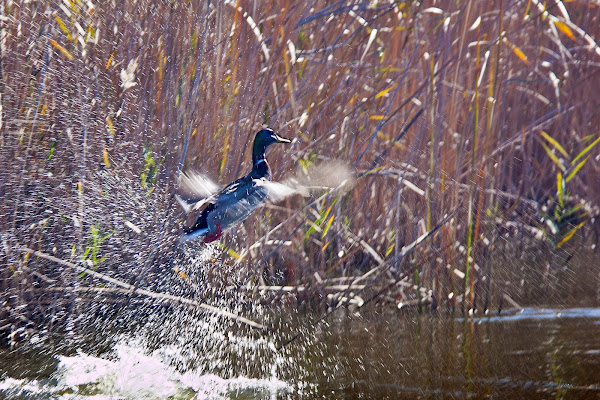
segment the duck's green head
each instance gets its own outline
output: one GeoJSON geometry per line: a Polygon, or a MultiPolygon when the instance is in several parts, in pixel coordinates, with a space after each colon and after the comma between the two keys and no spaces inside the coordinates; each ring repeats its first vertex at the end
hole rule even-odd
{"type": "Polygon", "coordinates": [[[270,128],[266,128],[259,131],[256,135],[254,140],[253,149],[253,162],[255,165],[258,160],[264,159],[264,155],[266,148],[270,145],[274,143],[290,143],[290,140],[279,136],[270,128]]]}

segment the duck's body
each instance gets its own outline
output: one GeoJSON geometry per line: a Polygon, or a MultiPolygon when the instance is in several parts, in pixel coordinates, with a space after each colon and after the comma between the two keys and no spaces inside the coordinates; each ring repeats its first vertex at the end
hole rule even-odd
{"type": "MultiPolygon", "coordinates": [[[[276,184],[271,182],[271,172],[265,157],[266,148],[273,143],[290,143],[288,139],[280,138],[272,129],[263,129],[256,134],[253,146],[252,161],[252,169],[249,174],[231,183],[216,193],[206,196],[206,191],[200,200],[193,205],[194,209],[204,208],[196,220],[195,224],[188,228],[184,228],[185,233],[181,240],[186,241],[204,237],[204,242],[208,243],[218,239],[224,231],[240,223],[246,219],[272,195],[275,190],[282,189],[276,184]]],[[[186,208],[191,208],[188,204],[186,208]]]]}

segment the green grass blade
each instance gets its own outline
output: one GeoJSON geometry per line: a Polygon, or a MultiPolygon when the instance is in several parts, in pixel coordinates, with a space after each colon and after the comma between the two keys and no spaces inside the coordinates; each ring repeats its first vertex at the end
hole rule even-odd
{"type": "Polygon", "coordinates": [[[563,179],[562,173],[558,172],[557,175],[557,195],[559,204],[564,208],[563,194],[564,192],[564,185],[565,183],[563,179]]]}
{"type": "Polygon", "coordinates": [[[600,137],[598,137],[595,141],[585,148],[582,152],[578,154],[572,162],[571,164],[573,165],[588,152],[599,142],[600,142],[600,137]]]}
{"type": "Polygon", "coordinates": [[[573,169],[568,175],[565,180],[567,182],[569,182],[575,175],[583,166],[589,159],[592,156],[587,156],[583,161],[576,165],[573,169]]]}
{"type": "Polygon", "coordinates": [[[550,135],[543,131],[542,132],[541,130],[540,135],[556,148],[557,150],[567,158],[571,158],[570,157],[564,148],[553,138],[550,135]]]}
{"type": "Polygon", "coordinates": [[[557,165],[560,170],[564,172],[565,170],[565,168],[558,158],[546,144],[540,141],[540,143],[543,147],[553,162],[557,165]]]}
{"type": "MultiPolygon", "coordinates": [[[[562,217],[563,219],[567,218],[578,211],[583,208],[583,204],[579,204],[563,212],[562,217]]],[[[585,211],[584,212],[585,214],[585,211]]]]}
{"type": "Polygon", "coordinates": [[[577,231],[578,230],[585,225],[585,221],[576,226],[567,233],[556,246],[555,248],[559,248],[572,238],[577,231]]]}
{"type": "MultiPolygon", "coordinates": [[[[324,238],[328,231],[334,219],[335,215],[332,215],[328,221],[325,227],[325,228],[322,233],[321,238],[324,238]]],[[[330,208],[331,210],[331,207],[330,208]]]]}

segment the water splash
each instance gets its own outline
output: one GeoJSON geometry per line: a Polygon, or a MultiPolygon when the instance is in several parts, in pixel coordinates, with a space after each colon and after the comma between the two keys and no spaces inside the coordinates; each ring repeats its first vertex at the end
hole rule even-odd
{"type": "Polygon", "coordinates": [[[0,382],[0,394],[10,398],[99,399],[165,399],[169,398],[186,399],[225,399],[242,397],[252,399],[274,398],[279,394],[291,392],[291,388],[288,384],[274,377],[260,379],[241,376],[225,379],[213,374],[206,374],[193,369],[181,373],[168,362],[177,352],[175,347],[167,347],[156,350],[148,354],[145,348],[137,344],[122,342],[115,346],[112,357],[96,357],[81,351],[72,356],[58,356],[59,364],[50,379],[32,380],[7,378],[0,382]]]}

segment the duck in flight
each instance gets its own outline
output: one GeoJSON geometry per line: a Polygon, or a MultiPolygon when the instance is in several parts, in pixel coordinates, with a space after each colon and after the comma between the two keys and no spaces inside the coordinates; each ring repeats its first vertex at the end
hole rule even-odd
{"type": "Polygon", "coordinates": [[[246,176],[242,177],[219,190],[216,185],[200,175],[182,175],[182,183],[189,191],[194,193],[196,198],[191,203],[177,196],[178,200],[186,212],[202,209],[194,224],[190,227],[185,227],[183,236],[179,241],[190,241],[204,236],[203,243],[209,243],[219,239],[224,231],[242,222],[246,219],[269,198],[276,200],[291,194],[295,191],[282,184],[271,182],[272,177],[270,169],[265,157],[265,152],[268,146],[275,143],[290,143],[290,140],[280,137],[271,129],[261,129],[256,135],[252,149],[252,169],[246,176]]]}

